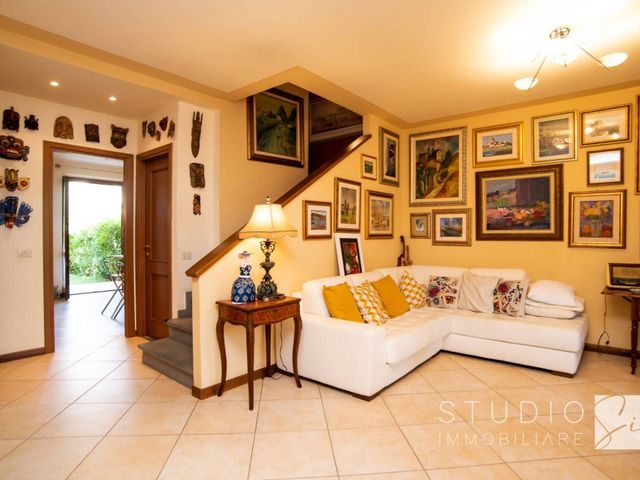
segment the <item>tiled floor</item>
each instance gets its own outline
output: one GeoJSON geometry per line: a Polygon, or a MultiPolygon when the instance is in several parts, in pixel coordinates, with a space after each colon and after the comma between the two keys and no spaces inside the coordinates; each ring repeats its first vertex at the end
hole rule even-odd
{"type": "Polygon", "coordinates": [[[303,478],[392,480],[491,479],[637,479],[640,471],[640,452],[595,450],[593,446],[593,394],[640,394],[640,375],[630,376],[628,359],[585,353],[580,370],[573,379],[554,376],[548,372],[446,353],[437,355],[371,402],[360,401],[345,393],[307,381],[299,391],[289,376],[255,382],[256,410],[248,411],[246,386],[225,392],[223,396],[196,402],[187,389],[141,364],[138,344],[144,339],[125,339],[97,319],[92,328],[60,328],[62,344],[53,355],[0,364],[0,479],[19,479],[299,479],[303,478]],[[575,422],[579,411],[571,400],[584,402],[584,419],[575,422]]]}

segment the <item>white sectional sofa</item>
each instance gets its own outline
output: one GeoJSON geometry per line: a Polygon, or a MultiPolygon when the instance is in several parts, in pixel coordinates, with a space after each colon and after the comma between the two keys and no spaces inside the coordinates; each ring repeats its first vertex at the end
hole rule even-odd
{"type": "MultiPolygon", "coordinates": [[[[306,282],[301,292],[303,325],[298,360],[299,375],[347,391],[359,397],[372,398],[385,388],[442,350],[537,367],[570,376],[576,372],[580,361],[588,328],[588,322],[585,313],[571,320],[528,316],[521,317],[428,307],[411,310],[381,326],[345,321],[330,317],[323,296],[323,286],[331,286],[346,282],[351,286],[367,281],[375,281],[389,274],[398,284],[403,271],[408,271],[421,283],[428,284],[431,275],[461,277],[465,271],[478,275],[497,276],[509,280],[520,280],[526,278],[525,271],[518,269],[493,269],[411,265],[413,266],[385,268],[362,274],[322,278],[306,282]]],[[[283,324],[282,346],[276,355],[279,368],[291,373],[293,329],[292,321],[283,324]]]]}

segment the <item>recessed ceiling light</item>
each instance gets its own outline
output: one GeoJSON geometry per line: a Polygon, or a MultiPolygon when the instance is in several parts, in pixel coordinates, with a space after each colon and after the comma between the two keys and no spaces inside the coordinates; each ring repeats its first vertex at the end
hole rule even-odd
{"type": "Polygon", "coordinates": [[[600,58],[601,63],[609,68],[617,66],[625,62],[628,57],[628,54],[624,52],[614,52],[616,53],[611,53],[604,56],[600,58]]]}
{"type": "Polygon", "coordinates": [[[109,101],[113,102],[117,101],[117,97],[116,97],[112,95],[113,96],[109,96],[108,99],[109,101]]]}
{"type": "Polygon", "coordinates": [[[49,82],[49,85],[53,87],[58,87],[60,85],[58,81],[57,81],[54,80],[49,82]]]}
{"type": "Polygon", "coordinates": [[[520,79],[519,79],[514,82],[514,86],[518,89],[523,90],[528,90],[536,86],[539,82],[538,78],[529,77],[525,77],[520,79]]]}

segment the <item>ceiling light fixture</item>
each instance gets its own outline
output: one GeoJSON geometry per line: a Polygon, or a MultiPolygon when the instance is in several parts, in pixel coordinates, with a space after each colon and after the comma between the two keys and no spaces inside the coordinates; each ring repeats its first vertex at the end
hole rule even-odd
{"type": "Polygon", "coordinates": [[[109,101],[113,102],[117,101],[117,97],[116,97],[112,95],[113,96],[109,96],[108,99],[109,101]]]}
{"type": "Polygon", "coordinates": [[[61,84],[58,82],[59,81],[53,80],[49,82],[49,85],[53,87],[57,87],[61,84]]]}
{"type": "Polygon", "coordinates": [[[598,59],[570,36],[571,32],[570,28],[566,26],[560,26],[550,32],[547,48],[537,55],[536,59],[543,55],[542,60],[534,76],[522,78],[514,82],[515,87],[521,90],[530,90],[538,84],[541,70],[548,58],[553,63],[566,66],[577,59],[581,52],[584,53],[599,65],[608,70],[623,63],[628,57],[627,53],[621,52],[610,53],[598,59]]]}

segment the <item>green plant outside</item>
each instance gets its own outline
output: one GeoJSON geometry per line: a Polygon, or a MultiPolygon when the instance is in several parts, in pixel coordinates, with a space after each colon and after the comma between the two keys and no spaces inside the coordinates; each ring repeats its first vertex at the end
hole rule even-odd
{"type": "Polygon", "coordinates": [[[109,280],[108,274],[102,261],[112,255],[121,254],[121,226],[120,221],[108,220],[74,234],[69,234],[69,268],[71,274],[86,277],[105,280],[109,280]]]}

